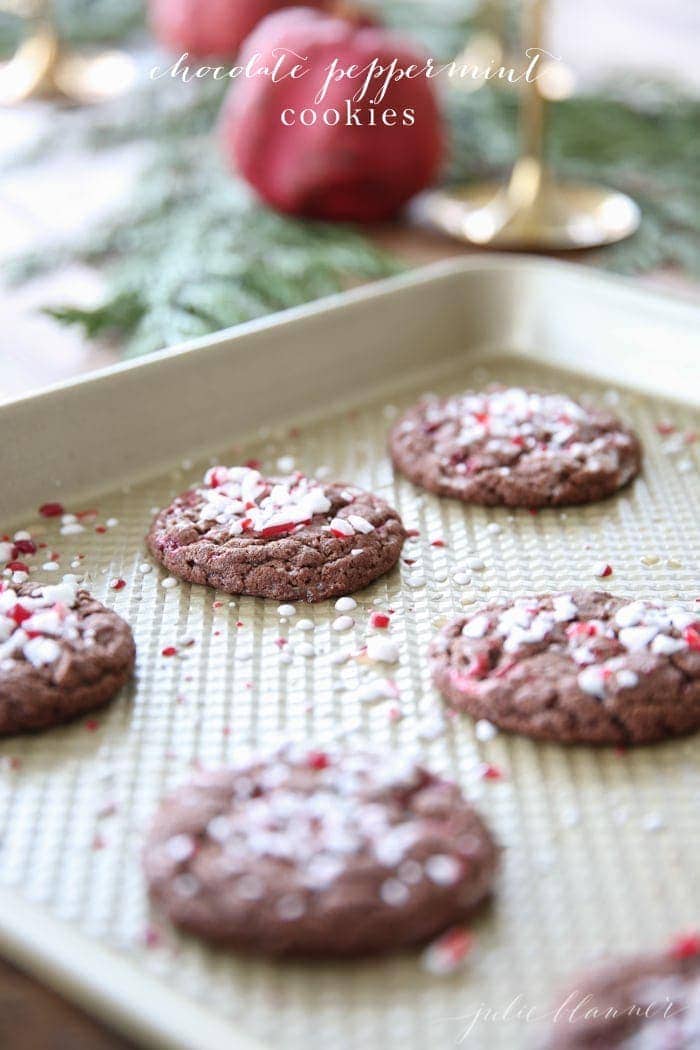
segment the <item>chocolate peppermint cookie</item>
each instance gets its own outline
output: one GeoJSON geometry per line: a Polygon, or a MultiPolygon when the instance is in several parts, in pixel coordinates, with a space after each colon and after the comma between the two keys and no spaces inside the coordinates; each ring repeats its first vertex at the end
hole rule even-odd
{"type": "Polygon", "coordinates": [[[553,1020],[551,1033],[542,1050],[697,1050],[700,1045],[700,940],[692,936],[680,939],[668,952],[612,962],[582,977],[574,986],[562,994],[552,1010],[553,1020]]]}
{"type": "Polygon", "coordinates": [[[57,585],[26,583],[13,587],[0,582],[0,735],[42,729],[64,722],[104,704],[112,698],[132,675],[135,658],[135,646],[130,628],[120,617],[73,583],[64,582],[57,585]]]}
{"type": "Polygon", "coordinates": [[[463,918],[490,892],[498,864],[498,850],[484,824],[455,785],[432,774],[398,754],[318,752],[289,745],[268,757],[255,759],[240,768],[201,773],[166,800],[158,811],[145,847],[144,865],[151,896],[177,926],[215,942],[272,955],[348,957],[384,951],[422,942],[463,918]]]}
{"type": "Polygon", "coordinates": [[[637,436],[610,413],[585,407],[566,396],[511,388],[422,400],[406,412],[390,431],[389,445],[394,465],[412,481],[434,493],[478,504],[529,508],[587,503],[609,496],[637,476],[641,463],[641,449],[637,436]]]}
{"type": "Polygon", "coordinates": [[[620,598],[603,592],[581,592],[525,598],[502,604],[492,604],[468,616],[461,616],[445,627],[431,645],[430,658],[434,683],[452,706],[511,731],[563,743],[640,744],[685,734],[700,728],[700,621],[697,615],[676,604],[620,598]]]}
{"type": "Polygon", "coordinates": [[[406,533],[396,512],[382,499],[348,484],[319,482],[298,472],[283,478],[265,478],[254,468],[216,466],[206,473],[202,486],[186,492],[156,516],[146,540],[152,553],[170,572],[190,582],[203,584],[234,594],[313,602],[358,591],[392,568],[398,560],[406,533]]]}

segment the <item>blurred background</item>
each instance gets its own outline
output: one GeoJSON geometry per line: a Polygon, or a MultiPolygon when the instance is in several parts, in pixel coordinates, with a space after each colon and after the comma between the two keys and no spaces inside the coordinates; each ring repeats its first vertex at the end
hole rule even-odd
{"type": "MultiPolygon", "coordinates": [[[[0,287],[0,397],[6,398],[126,357],[139,355],[417,264],[473,250],[422,222],[401,198],[408,186],[395,185],[397,212],[379,223],[359,226],[308,218],[302,206],[290,205],[286,214],[259,202],[255,156],[244,179],[237,172],[236,148],[222,143],[219,114],[229,83],[213,80],[149,79],[152,65],[168,66],[183,50],[211,52],[213,39],[225,65],[231,65],[242,33],[280,3],[273,0],[152,0],[149,14],[142,0],[0,0],[0,97],[0,255],[3,263],[0,287]]],[[[700,8],[694,0],[551,0],[544,17],[545,46],[560,59],[541,88],[548,96],[546,154],[557,176],[600,182],[629,194],[643,210],[640,230],[615,246],[566,256],[695,296],[700,268],[700,45],[700,8]]],[[[517,0],[364,0],[362,9],[383,26],[388,40],[406,36],[438,60],[456,56],[523,67],[523,5],[517,0]]],[[[518,153],[518,90],[498,82],[441,82],[436,90],[447,138],[435,180],[447,185],[491,178],[504,181],[518,153]]],[[[244,130],[236,128],[239,155],[255,138],[249,113],[244,130]]],[[[300,41],[309,28],[299,24],[300,41]]]]}

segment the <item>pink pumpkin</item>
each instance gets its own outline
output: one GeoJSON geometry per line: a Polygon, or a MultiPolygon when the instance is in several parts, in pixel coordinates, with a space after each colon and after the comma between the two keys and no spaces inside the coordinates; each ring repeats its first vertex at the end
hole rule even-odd
{"type": "MultiPolygon", "coordinates": [[[[177,53],[186,52],[195,58],[235,56],[243,40],[264,17],[282,8],[292,6],[299,0],[149,0],[149,18],[154,37],[165,47],[177,53]]],[[[309,6],[320,6],[324,0],[307,0],[309,6]]]]}
{"type": "MultiPolygon", "coordinates": [[[[415,47],[382,27],[352,22],[303,7],[275,13],[262,22],[246,41],[237,62],[244,66],[252,60],[251,72],[263,65],[273,68],[280,54],[303,56],[306,73],[296,78],[289,75],[274,82],[270,76],[250,76],[235,81],[223,106],[220,129],[224,152],[231,167],[239,171],[265,201],[280,211],[324,219],[369,222],[390,218],[408,199],[433,181],[444,154],[444,133],[433,83],[424,76],[392,82],[383,100],[371,103],[380,85],[375,83],[360,102],[351,101],[362,80],[334,79],[321,102],[314,99],[326,79],[329,65],[338,59],[336,69],[365,68],[375,59],[385,67],[396,58],[399,68],[424,65],[425,59],[415,47]]],[[[281,70],[289,73],[293,58],[281,70]]]]}

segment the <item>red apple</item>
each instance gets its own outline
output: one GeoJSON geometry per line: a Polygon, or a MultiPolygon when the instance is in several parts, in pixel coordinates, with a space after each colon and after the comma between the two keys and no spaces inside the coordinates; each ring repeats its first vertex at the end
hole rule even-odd
{"type": "MultiPolygon", "coordinates": [[[[364,78],[333,80],[321,102],[315,99],[326,79],[329,65],[337,60],[336,69],[365,68],[375,60],[386,66],[396,59],[398,68],[423,67],[426,60],[414,46],[383,27],[356,23],[305,8],[294,8],[266,17],[245,42],[237,63],[244,66],[251,61],[251,73],[264,65],[272,69],[280,55],[303,57],[304,76],[277,79],[260,75],[241,78],[233,84],[222,111],[220,130],[224,152],[231,167],[237,169],[267,203],[284,212],[333,220],[376,221],[392,217],[407,200],[434,180],[444,153],[444,132],[433,83],[424,76],[392,81],[383,100],[372,102],[381,84],[377,79],[360,102],[352,101],[364,78]]],[[[290,57],[280,71],[289,72],[294,58],[290,57]]]]}
{"type": "MultiPolygon", "coordinates": [[[[177,53],[186,52],[195,58],[235,56],[243,40],[264,17],[282,8],[293,6],[299,0],[149,0],[149,19],[154,36],[163,46],[177,53]]],[[[324,0],[307,0],[309,6],[321,5],[324,0]]]]}

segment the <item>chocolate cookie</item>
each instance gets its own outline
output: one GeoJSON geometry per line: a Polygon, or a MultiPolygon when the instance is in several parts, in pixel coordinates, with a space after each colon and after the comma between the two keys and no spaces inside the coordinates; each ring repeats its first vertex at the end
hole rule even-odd
{"type": "Polygon", "coordinates": [[[201,773],[161,804],[145,847],[144,864],[151,896],[175,924],[206,939],[271,955],[349,957],[384,951],[423,941],[465,917],[491,891],[499,853],[487,829],[456,786],[396,754],[318,752],[288,745],[267,758],[255,759],[240,768],[201,773]]]}
{"type": "Polygon", "coordinates": [[[700,943],[692,944],[695,938],[687,938],[665,954],[648,955],[610,963],[587,975],[561,996],[552,1011],[552,1028],[543,1050],[697,1050],[700,1045],[700,943]]]}
{"type": "Polygon", "coordinates": [[[583,592],[522,599],[502,604],[494,604],[449,623],[431,644],[430,659],[434,683],[452,706],[513,732],[564,743],[640,744],[688,733],[700,728],[700,619],[680,605],[615,597],[604,592],[583,592]]]}
{"type": "Polygon", "coordinates": [[[206,473],[202,487],[186,492],[156,516],[147,538],[151,552],[169,571],[187,581],[210,586],[228,593],[313,602],[358,591],[392,568],[398,560],[406,533],[396,512],[383,500],[356,487],[339,483],[325,484],[298,473],[282,478],[265,478],[254,468],[216,466],[206,473]]]}
{"type": "Polygon", "coordinates": [[[65,582],[55,585],[27,583],[12,587],[0,582],[0,735],[41,729],[65,722],[110,700],[132,675],[135,658],[135,646],[130,628],[120,617],[73,583],[65,582]]]}
{"type": "Polygon", "coordinates": [[[432,492],[476,504],[532,508],[592,502],[613,494],[638,474],[641,463],[641,449],[637,436],[610,413],[588,408],[563,395],[539,393],[518,388],[498,389],[480,393],[469,392],[451,397],[425,399],[414,406],[392,427],[389,442],[393,462],[410,480],[432,492]]]}

